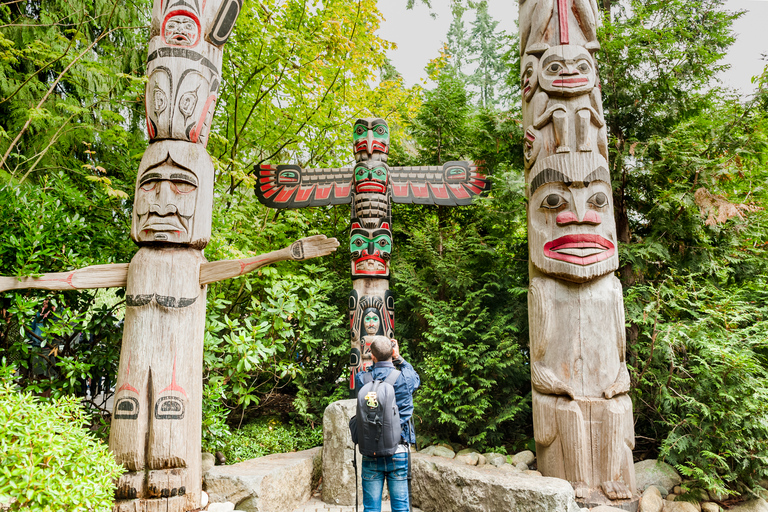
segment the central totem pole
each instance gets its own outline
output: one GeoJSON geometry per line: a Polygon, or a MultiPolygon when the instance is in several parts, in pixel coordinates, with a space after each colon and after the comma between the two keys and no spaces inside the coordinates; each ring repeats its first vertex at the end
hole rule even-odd
{"type": "Polygon", "coordinates": [[[608,161],[606,132],[595,55],[600,46],[596,37],[600,16],[595,0],[520,0],[521,66],[530,263],[529,313],[534,432],[539,470],[545,475],[570,480],[582,506],[609,502],[630,510],[636,508],[636,488],[632,452],[634,436],[630,381],[625,359],[626,345],[622,287],[613,272],[618,268],[617,241],[608,161]]]}
{"type": "Polygon", "coordinates": [[[376,335],[394,339],[394,295],[389,289],[390,265],[393,245],[392,232],[391,203],[424,204],[454,206],[471,204],[473,197],[490,188],[490,184],[471,162],[448,162],[441,166],[403,167],[389,167],[387,163],[390,137],[388,124],[381,118],[366,118],[355,121],[353,129],[353,148],[356,162],[353,168],[304,169],[296,165],[260,165],[256,195],[262,203],[271,208],[297,208],[335,204],[351,204],[350,251],[353,288],[350,294],[348,308],[351,339],[350,372],[350,390],[354,397],[355,374],[371,365],[370,346],[376,335]]]}

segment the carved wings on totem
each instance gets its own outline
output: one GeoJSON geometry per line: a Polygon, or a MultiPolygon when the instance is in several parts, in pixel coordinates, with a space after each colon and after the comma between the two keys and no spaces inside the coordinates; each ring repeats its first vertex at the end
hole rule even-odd
{"type": "MultiPolygon", "coordinates": [[[[255,189],[259,202],[271,208],[297,208],[350,203],[355,192],[354,168],[327,168],[305,169],[297,165],[260,165],[258,171],[258,183],[255,189]]],[[[407,204],[432,204],[450,206],[470,205],[473,197],[490,189],[490,182],[472,162],[454,161],[438,166],[400,167],[388,167],[388,188],[393,202],[407,204]]]]}

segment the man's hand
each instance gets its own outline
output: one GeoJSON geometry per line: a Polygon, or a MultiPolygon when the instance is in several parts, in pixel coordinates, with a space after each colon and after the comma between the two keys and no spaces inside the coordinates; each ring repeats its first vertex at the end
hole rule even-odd
{"type": "Polygon", "coordinates": [[[293,243],[290,247],[291,260],[302,260],[329,255],[339,246],[339,242],[334,238],[329,239],[324,235],[317,235],[309,237],[303,238],[293,243]]]}
{"type": "Polygon", "coordinates": [[[393,360],[396,360],[400,358],[399,347],[399,345],[396,339],[392,339],[393,349],[392,356],[393,360]]]}

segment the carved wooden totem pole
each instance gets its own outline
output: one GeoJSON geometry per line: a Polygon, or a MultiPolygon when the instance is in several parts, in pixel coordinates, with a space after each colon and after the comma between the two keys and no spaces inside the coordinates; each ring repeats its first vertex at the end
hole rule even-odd
{"type": "Polygon", "coordinates": [[[570,480],[581,504],[596,504],[610,500],[631,509],[637,506],[633,458],[634,436],[630,381],[625,360],[625,327],[622,288],[614,273],[618,266],[617,241],[608,161],[606,132],[594,53],[600,48],[595,34],[600,18],[595,0],[520,0],[521,70],[524,127],[530,261],[529,316],[534,429],[539,470],[545,475],[570,480]]]}
{"type": "Polygon", "coordinates": [[[255,193],[261,202],[272,208],[296,208],[334,204],[351,204],[350,252],[353,287],[349,297],[349,319],[351,336],[350,389],[354,392],[355,374],[371,365],[370,345],[376,335],[394,339],[394,295],[389,289],[390,263],[393,245],[391,211],[391,203],[420,204],[434,204],[447,206],[470,205],[473,197],[490,188],[490,184],[471,162],[448,162],[441,166],[405,167],[389,167],[387,163],[389,148],[389,128],[385,120],[378,118],[366,118],[355,121],[353,129],[353,146],[356,162],[353,168],[304,169],[295,165],[261,165],[259,171],[260,181],[255,193]]]}
{"type": "Polygon", "coordinates": [[[207,284],[247,273],[267,264],[284,260],[301,260],[331,254],[339,243],[322,235],[301,239],[285,249],[247,259],[207,262],[202,252],[211,235],[214,169],[206,148],[220,80],[222,48],[233,28],[241,7],[241,0],[155,0],[148,57],[148,80],[145,100],[150,144],[142,159],[137,176],[131,236],[140,248],[129,264],[102,265],[19,280],[11,277],[0,277],[0,291],[25,288],[61,290],[126,286],[126,312],[109,445],[117,460],[129,471],[117,481],[116,512],[181,512],[199,509],[201,497],[201,428],[203,345],[207,284]]]}

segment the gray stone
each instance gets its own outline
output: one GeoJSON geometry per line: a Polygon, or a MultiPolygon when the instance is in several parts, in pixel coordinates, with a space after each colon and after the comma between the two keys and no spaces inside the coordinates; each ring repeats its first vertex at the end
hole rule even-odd
{"type": "Polygon", "coordinates": [[[454,459],[465,464],[474,466],[478,465],[479,459],[479,454],[475,452],[468,452],[470,453],[459,454],[458,453],[454,459]]]}
{"type": "Polygon", "coordinates": [[[535,459],[535,455],[530,450],[526,450],[515,454],[512,458],[513,464],[521,463],[521,462],[529,466],[533,463],[535,459]]]}
{"type": "Polygon", "coordinates": [[[643,492],[639,508],[639,512],[661,512],[663,505],[663,500],[659,490],[656,486],[651,486],[643,492]]]}
{"type": "Polygon", "coordinates": [[[501,471],[489,466],[481,467],[467,466],[456,461],[429,457],[416,453],[412,458],[413,473],[412,490],[414,504],[424,512],[477,512],[496,511],[535,512],[578,512],[579,508],[575,501],[572,487],[568,482],[554,478],[535,478],[515,472],[501,471]]]}
{"type": "Polygon", "coordinates": [[[208,512],[229,512],[234,511],[235,507],[234,503],[228,502],[223,502],[221,503],[217,502],[215,503],[211,503],[208,508],[208,512]]]}
{"type": "Polygon", "coordinates": [[[718,493],[712,490],[711,490],[709,491],[708,492],[708,496],[711,501],[723,501],[727,499],[728,499],[728,495],[725,493],[718,493]]]}
{"type": "Polygon", "coordinates": [[[539,471],[535,470],[524,470],[523,472],[524,474],[536,477],[541,477],[543,476],[539,471]]]}
{"type": "Polygon", "coordinates": [[[431,456],[432,455],[434,455],[435,449],[436,448],[433,444],[419,451],[419,453],[431,456]]]}
{"type": "Polygon", "coordinates": [[[673,467],[663,462],[652,459],[648,459],[634,464],[636,477],[637,488],[639,492],[643,492],[652,485],[656,485],[668,492],[672,490],[674,486],[682,483],[681,477],[673,467]]]}
{"type": "Polygon", "coordinates": [[[682,501],[672,501],[664,500],[663,512],[699,512],[699,510],[696,506],[691,503],[682,501]]]}
{"type": "Polygon", "coordinates": [[[522,471],[526,471],[530,469],[529,468],[527,464],[523,462],[517,462],[515,465],[516,467],[522,471]]]}
{"type": "Polygon", "coordinates": [[[442,445],[439,445],[435,447],[434,455],[450,459],[452,459],[455,457],[455,453],[451,450],[442,445]]]}
{"type": "Polygon", "coordinates": [[[456,452],[456,456],[465,455],[473,453],[480,453],[476,450],[471,448],[466,448],[456,452]]]}
{"type": "Polygon", "coordinates": [[[627,512],[622,509],[605,505],[601,505],[591,509],[591,512],[627,512]]]}
{"type": "Polygon", "coordinates": [[[749,501],[734,506],[729,509],[729,512],[768,512],[768,502],[764,499],[760,498],[758,499],[749,501]]]}
{"type": "MultiPolygon", "coordinates": [[[[324,439],[322,467],[323,480],[322,493],[323,501],[332,505],[351,506],[355,504],[355,471],[352,464],[354,447],[349,430],[349,421],[356,413],[356,399],[349,399],[332,403],[325,409],[323,419],[323,435],[324,439]]],[[[359,503],[362,507],[362,486],[359,470],[357,480],[359,503]]],[[[357,456],[358,468],[361,468],[361,456],[358,450],[357,456]]]]}
{"type": "Polygon", "coordinates": [[[205,474],[208,470],[215,466],[216,459],[214,455],[210,453],[206,452],[201,452],[201,462],[202,460],[201,466],[202,466],[201,470],[201,474],[205,474]]]}
{"type": "Polygon", "coordinates": [[[517,467],[506,463],[501,466],[497,468],[505,472],[516,473],[522,473],[523,471],[518,468],[517,467]]]}
{"type": "Polygon", "coordinates": [[[483,454],[489,464],[499,467],[506,463],[506,456],[502,454],[491,452],[483,454]]]}
{"type": "Polygon", "coordinates": [[[702,503],[701,504],[701,508],[702,512],[719,512],[721,511],[721,507],[716,503],[710,502],[704,502],[702,503]]]}
{"type": "Polygon", "coordinates": [[[236,504],[238,509],[247,512],[290,512],[311,497],[312,490],[319,483],[321,464],[321,447],[303,451],[270,455],[227,466],[215,466],[204,475],[204,487],[212,503],[209,507],[209,512],[213,503],[228,502],[236,504]]]}
{"type": "Polygon", "coordinates": [[[487,459],[482,454],[478,454],[478,461],[477,466],[483,466],[487,464],[487,459]]]}

